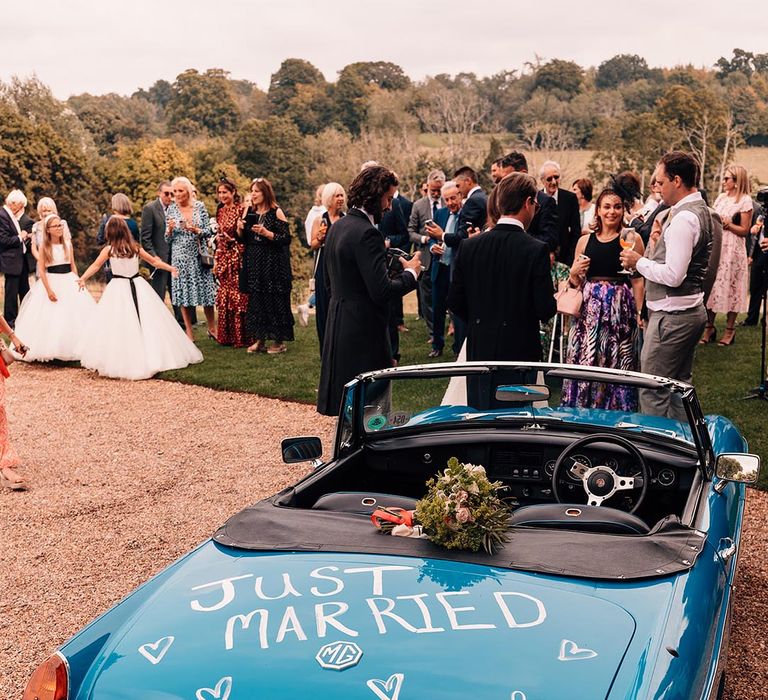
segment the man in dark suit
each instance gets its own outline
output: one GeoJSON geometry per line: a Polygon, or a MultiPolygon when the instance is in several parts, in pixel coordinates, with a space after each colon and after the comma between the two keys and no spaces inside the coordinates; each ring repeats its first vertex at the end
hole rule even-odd
{"type": "Polygon", "coordinates": [[[540,178],[544,192],[555,200],[558,217],[558,231],[559,251],[558,260],[570,266],[573,262],[576,244],[581,235],[580,215],[578,199],[574,193],[560,187],[561,177],[561,170],[559,164],[554,161],[546,161],[540,168],[540,178]]]}
{"type": "MultiPolygon", "coordinates": [[[[431,266],[433,314],[432,323],[433,332],[432,347],[429,357],[434,358],[442,356],[445,342],[445,320],[447,309],[447,300],[453,264],[456,250],[440,242],[433,242],[430,251],[432,258],[431,266]]],[[[453,180],[443,186],[441,191],[446,207],[437,210],[434,221],[424,229],[436,235],[444,234],[453,235],[458,227],[462,198],[453,180]]],[[[464,325],[460,323],[458,332],[454,330],[453,355],[458,356],[464,338],[460,330],[464,325]]]]}
{"type": "MultiPolygon", "coordinates": [[[[410,248],[410,243],[408,229],[408,224],[411,215],[413,204],[409,199],[400,193],[396,192],[389,210],[384,213],[379,224],[379,229],[384,237],[386,246],[403,250],[407,252],[410,248]]],[[[401,297],[392,300],[391,307],[391,317],[390,321],[393,349],[393,357],[399,360],[399,340],[397,335],[399,331],[408,331],[404,323],[403,303],[401,297]]]]}
{"type": "Polygon", "coordinates": [[[455,171],[453,179],[464,201],[460,213],[458,228],[455,235],[444,240],[449,247],[457,248],[461,240],[468,238],[470,229],[478,228],[481,232],[485,227],[487,220],[487,196],[478,184],[477,173],[469,166],[464,166],[455,171]]]}
{"type": "MultiPolygon", "coordinates": [[[[559,229],[557,205],[552,198],[544,192],[538,191],[536,197],[539,208],[528,230],[529,234],[545,243],[549,246],[550,251],[555,251],[559,243],[559,229]]],[[[512,151],[501,159],[501,174],[505,176],[515,172],[528,173],[528,165],[525,155],[517,151],[512,151]]]]}
{"type": "MultiPolygon", "coordinates": [[[[165,237],[166,225],[166,218],[165,213],[172,200],[173,193],[170,181],[163,181],[158,187],[156,199],[144,206],[141,217],[140,236],[142,247],[151,255],[159,257],[163,261],[170,264],[170,246],[165,237]]],[[[161,299],[165,300],[166,290],[170,296],[170,273],[156,268],[152,274],[150,281],[153,288],[161,299]]],[[[180,309],[174,306],[174,312],[178,322],[183,325],[180,309]]]]}
{"type": "Polygon", "coordinates": [[[750,231],[755,238],[750,257],[752,261],[750,271],[749,291],[750,295],[748,313],[741,325],[746,326],[752,326],[757,325],[765,287],[768,285],[768,239],[765,234],[765,225],[764,214],[760,220],[761,213],[757,215],[756,220],[750,231]]]}
{"type": "MultiPolygon", "coordinates": [[[[551,278],[548,246],[525,233],[537,210],[536,181],[527,174],[517,173],[501,179],[496,194],[501,217],[492,230],[463,241],[456,261],[448,298],[448,307],[467,323],[467,360],[502,360],[541,361],[540,322],[549,320],[556,312],[551,278]]],[[[468,400],[471,406],[485,407],[492,398],[482,393],[488,389],[483,382],[468,382],[468,400]]]]}
{"type": "Polygon", "coordinates": [[[425,230],[425,223],[430,220],[435,221],[439,210],[445,206],[441,194],[441,189],[445,183],[445,174],[440,170],[432,170],[427,177],[427,194],[414,203],[409,220],[408,229],[410,241],[419,252],[425,272],[419,279],[419,298],[421,315],[425,319],[431,342],[433,338],[433,322],[432,277],[430,273],[432,261],[430,250],[432,240],[425,230]]]}
{"type": "Polygon", "coordinates": [[[27,252],[30,246],[31,228],[32,223],[27,216],[26,229],[22,227],[21,221],[27,204],[26,196],[19,190],[12,190],[6,197],[4,206],[0,210],[0,271],[5,275],[4,292],[4,317],[12,329],[15,325],[19,304],[29,290],[29,276],[30,270],[27,252]]]}
{"type": "Polygon", "coordinates": [[[349,187],[348,193],[349,213],[334,224],[333,234],[327,238],[324,250],[326,287],[330,299],[323,350],[317,408],[320,414],[338,416],[344,385],[360,373],[392,366],[392,352],[388,327],[390,301],[415,289],[421,265],[418,252],[411,260],[403,260],[404,271],[393,278],[388,274],[384,239],[375,226],[381,222],[382,215],[391,205],[398,183],[395,173],[380,165],[370,165],[361,171],[349,187]]]}

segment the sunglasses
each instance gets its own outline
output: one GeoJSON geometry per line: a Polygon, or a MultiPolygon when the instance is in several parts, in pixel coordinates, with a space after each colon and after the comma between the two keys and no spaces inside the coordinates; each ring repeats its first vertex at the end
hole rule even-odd
{"type": "Polygon", "coordinates": [[[548,182],[559,181],[560,177],[560,175],[553,175],[546,178],[545,177],[546,182],[548,182]]]}

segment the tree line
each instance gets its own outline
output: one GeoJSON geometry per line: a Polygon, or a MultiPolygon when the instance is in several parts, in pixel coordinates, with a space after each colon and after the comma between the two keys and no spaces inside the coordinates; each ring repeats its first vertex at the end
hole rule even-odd
{"type": "Polygon", "coordinates": [[[307,60],[287,58],[273,75],[266,93],[249,80],[236,80],[220,68],[184,71],[172,82],[161,80],[128,96],[79,94],[61,102],[37,78],[0,83],[0,193],[19,186],[33,202],[43,196],[53,196],[74,232],[78,256],[92,256],[97,224],[113,192],[124,191],[138,208],[154,197],[158,181],[180,174],[189,175],[211,210],[217,180],[223,172],[246,188],[251,177],[269,177],[285,210],[298,224],[310,205],[315,185],[329,181],[349,182],[363,161],[378,158],[399,173],[405,193],[416,196],[426,171],[438,166],[448,172],[466,163],[486,174],[492,161],[513,147],[552,154],[578,148],[592,148],[591,174],[598,179],[622,169],[636,169],[646,180],[662,152],[680,147],[694,152],[703,164],[701,186],[716,192],[723,169],[740,145],[768,145],[768,56],[735,49],[731,58],[721,58],[710,70],[690,66],[651,68],[641,56],[622,54],[586,69],[571,61],[534,59],[522,68],[480,78],[473,73],[440,74],[415,82],[392,62],[358,62],[345,66],[332,83],[307,60]]]}

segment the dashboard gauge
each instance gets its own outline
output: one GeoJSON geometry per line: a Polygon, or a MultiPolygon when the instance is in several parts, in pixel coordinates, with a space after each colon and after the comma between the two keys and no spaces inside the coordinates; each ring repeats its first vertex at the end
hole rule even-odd
{"type": "Polygon", "coordinates": [[[566,472],[568,477],[571,481],[578,482],[582,480],[579,477],[572,474],[570,468],[576,463],[578,463],[585,466],[589,469],[591,469],[593,465],[589,458],[582,454],[577,454],[570,457],[570,463],[566,472]]]}
{"type": "Polygon", "coordinates": [[[570,458],[572,464],[577,462],[586,466],[591,469],[593,466],[592,461],[587,457],[581,454],[577,454],[570,458]]]}
{"type": "Polygon", "coordinates": [[[657,480],[660,485],[666,487],[671,486],[675,481],[675,472],[670,469],[662,469],[657,476],[657,480]]]}
{"type": "Polygon", "coordinates": [[[603,465],[609,468],[614,471],[617,471],[619,467],[618,461],[614,458],[608,458],[603,460],[603,465]]]}
{"type": "Polygon", "coordinates": [[[556,462],[555,460],[550,460],[545,463],[544,468],[545,472],[548,477],[552,477],[553,475],[556,462]]]}

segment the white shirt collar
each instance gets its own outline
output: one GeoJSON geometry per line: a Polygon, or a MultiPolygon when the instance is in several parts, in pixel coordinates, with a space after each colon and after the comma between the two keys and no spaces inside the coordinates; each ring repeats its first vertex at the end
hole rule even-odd
{"type": "Polygon", "coordinates": [[[468,199],[472,196],[474,192],[483,189],[478,185],[477,185],[471,189],[468,193],[466,199],[468,199]]]}
{"type": "Polygon", "coordinates": [[[21,232],[19,221],[20,216],[23,215],[23,209],[18,218],[15,216],[9,206],[3,204],[3,207],[6,211],[10,217],[13,222],[19,236],[21,232]]]}
{"type": "Polygon", "coordinates": [[[376,226],[373,216],[369,213],[362,207],[358,207],[359,210],[365,214],[368,219],[369,219],[372,226],[376,226]]]}
{"type": "Polygon", "coordinates": [[[671,207],[671,212],[676,212],[682,205],[686,204],[703,199],[701,194],[698,190],[690,194],[685,197],[679,201],[671,207]]]}
{"type": "Polygon", "coordinates": [[[518,219],[514,217],[508,216],[503,216],[497,221],[497,225],[500,224],[516,225],[525,230],[525,227],[522,222],[518,219]]]}

